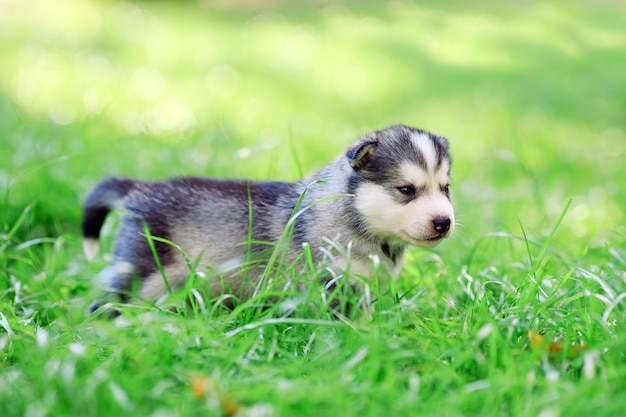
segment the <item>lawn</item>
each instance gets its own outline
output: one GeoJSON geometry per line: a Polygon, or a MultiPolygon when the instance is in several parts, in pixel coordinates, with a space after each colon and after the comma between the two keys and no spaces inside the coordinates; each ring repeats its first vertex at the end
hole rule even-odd
{"type": "Polygon", "coordinates": [[[327,1],[31,1],[0,1],[0,388],[0,416],[141,416],[226,415],[253,416],[621,416],[626,408],[626,190],[626,70],[626,6],[610,1],[495,2],[327,1]],[[116,220],[107,221],[100,257],[88,263],[81,251],[81,205],[90,189],[103,177],[117,175],[154,179],[182,175],[295,180],[333,160],[356,136],[397,122],[420,127],[448,137],[454,160],[452,190],[458,225],[454,236],[435,249],[411,249],[397,282],[373,304],[370,318],[357,314],[341,321],[323,308],[302,307],[287,315],[279,307],[259,308],[273,293],[229,311],[207,301],[182,311],[168,308],[187,296],[203,301],[200,279],[169,301],[165,308],[141,302],[121,308],[121,318],[86,317],[95,277],[109,256],[116,220]]]}

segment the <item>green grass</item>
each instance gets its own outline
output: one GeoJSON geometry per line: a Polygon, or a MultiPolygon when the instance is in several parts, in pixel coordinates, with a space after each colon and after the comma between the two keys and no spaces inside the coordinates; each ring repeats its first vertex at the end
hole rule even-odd
{"type": "MultiPolygon", "coordinates": [[[[237,7],[212,8],[199,2],[39,2],[36,8],[8,0],[0,6],[0,410],[0,416],[115,415],[179,416],[223,413],[211,389],[203,399],[194,395],[192,376],[212,380],[242,407],[241,415],[381,416],[386,415],[618,416],[624,413],[625,378],[626,208],[626,140],[624,55],[626,8],[611,2],[350,2],[344,4],[272,2],[236,2],[237,7]],[[371,318],[334,319],[313,289],[307,296],[319,308],[299,307],[291,315],[254,305],[280,295],[268,289],[251,303],[231,311],[207,303],[178,313],[144,304],[123,308],[122,320],[85,318],[84,312],[93,295],[92,284],[106,257],[89,264],[81,253],[80,209],[87,192],[102,176],[125,175],[149,179],[186,174],[292,180],[329,162],[357,135],[393,123],[416,125],[449,137],[454,158],[452,192],[459,224],[455,236],[434,250],[412,249],[393,291],[375,302],[371,318]],[[557,354],[529,346],[528,330],[588,348],[580,352],[557,354]]],[[[200,277],[175,298],[203,293],[200,277]]],[[[104,253],[110,251],[115,222],[110,221],[103,240],[104,253]]]]}

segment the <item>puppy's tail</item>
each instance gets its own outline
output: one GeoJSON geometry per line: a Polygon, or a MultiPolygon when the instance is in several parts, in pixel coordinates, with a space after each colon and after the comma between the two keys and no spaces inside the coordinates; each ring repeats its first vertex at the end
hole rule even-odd
{"type": "Polygon", "coordinates": [[[124,203],[125,196],[134,188],[136,181],[131,179],[117,178],[109,178],[99,183],[92,191],[87,198],[83,212],[82,228],[83,234],[83,250],[88,260],[93,259],[97,255],[100,230],[108,213],[115,208],[122,208],[124,203]]]}

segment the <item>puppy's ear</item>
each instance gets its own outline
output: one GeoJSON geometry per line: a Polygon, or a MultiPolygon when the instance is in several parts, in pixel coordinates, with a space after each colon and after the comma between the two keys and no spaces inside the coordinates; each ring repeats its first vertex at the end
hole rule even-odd
{"type": "Polygon", "coordinates": [[[371,158],[376,149],[378,144],[378,140],[374,138],[369,138],[364,141],[351,148],[346,152],[346,156],[348,159],[353,169],[357,170],[363,167],[371,158]]]}

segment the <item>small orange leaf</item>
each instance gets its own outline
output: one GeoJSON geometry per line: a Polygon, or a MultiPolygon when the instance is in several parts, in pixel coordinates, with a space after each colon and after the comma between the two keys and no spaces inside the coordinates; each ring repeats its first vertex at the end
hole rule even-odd
{"type": "Polygon", "coordinates": [[[542,345],[544,337],[538,333],[533,332],[532,330],[528,330],[527,334],[528,334],[529,343],[532,350],[536,350],[537,349],[542,345]]]}
{"type": "Polygon", "coordinates": [[[212,380],[194,375],[191,378],[191,386],[193,394],[196,398],[202,398],[206,396],[207,392],[214,390],[214,384],[212,380]]]}
{"type": "Polygon", "coordinates": [[[530,348],[533,350],[542,350],[548,352],[553,360],[556,358],[556,353],[561,353],[567,350],[567,359],[573,359],[579,356],[581,351],[585,350],[589,347],[584,344],[571,344],[566,348],[562,340],[553,340],[548,343],[544,341],[544,336],[531,330],[528,330],[528,336],[530,348]]]}
{"type": "Polygon", "coordinates": [[[239,411],[240,407],[239,403],[227,392],[218,389],[215,382],[210,378],[204,378],[193,374],[190,379],[193,395],[197,398],[205,398],[209,396],[218,400],[221,411],[227,417],[232,417],[239,411]]]}
{"type": "Polygon", "coordinates": [[[230,417],[234,416],[240,410],[240,405],[236,401],[229,393],[225,392],[218,392],[218,396],[221,409],[225,416],[230,417]]]}

